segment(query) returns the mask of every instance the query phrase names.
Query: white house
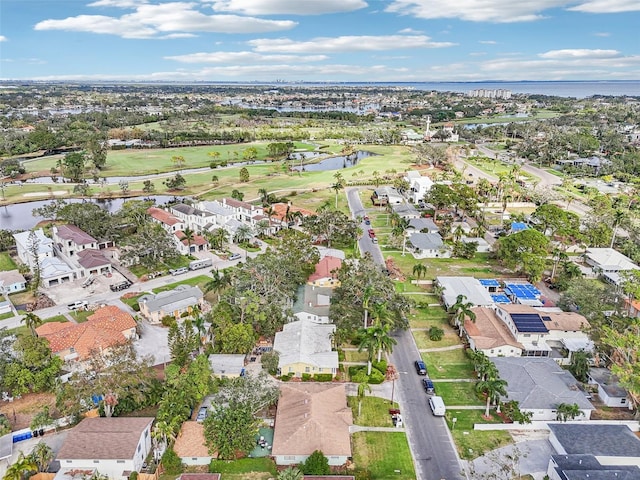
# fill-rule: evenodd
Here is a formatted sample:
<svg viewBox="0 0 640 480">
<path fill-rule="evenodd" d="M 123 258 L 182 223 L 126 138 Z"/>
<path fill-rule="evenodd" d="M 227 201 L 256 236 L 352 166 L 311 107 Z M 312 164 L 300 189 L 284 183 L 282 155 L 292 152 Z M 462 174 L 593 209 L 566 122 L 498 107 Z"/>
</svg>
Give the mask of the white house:
<svg viewBox="0 0 640 480">
<path fill-rule="evenodd" d="M 621 386 L 617 377 L 607 368 L 590 368 L 588 375 L 588 383 L 597 385 L 599 398 L 603 403 L 609 407 L 625 407 L 630 409 L 634 408 L 629 400 L 627 391 Z"/>
<path fill-rule="evenodd" d="M 524 412 L 532 412 L 532 421 L 552 421 L 557 419 L 557 407 L 561 404 L 577 404 L 582 414 L 574 419 L 580 421 L 589 420 L 594 407 L 583 392 L 578 387 L 578 383 L 568 371 L 564 370 L 553 360 L 549 358 L 505 357 L 493 357 L 492 361 L 498 369 L 500 378 L 507 382 L 507 396 L 500 399 L 504 402 L 514 400 L 519 402 L 520 409 Z"/>
<path fill-rule="evenodd" d="M 504 323 L 497 316 L 494 309 L 489 307 L 475 307 L 471 309 L 475 314 L 475 321 L 471 321 L 469 318 L 465 319 L 462 329 L 462 334 L 466 336 L 471 349 L 482 352 L 489 357 L 496 357 L 521 356 L 524 349 L 523 345 L 516 340 Z"/>
<path fill-rule="evenodd" d="M 330 466 L 343 466 L 352 455 L 351 446 L 350 427 L 353 423 L 351 408 L 347 405 L 346 389 L 343 383 L 306 383 L 283 383 L 280 387 L 281 393 L 278 403 L 275 424 L 272 453 L 277 465 L 294 465 L 302 463 L 316 450 L 320 450 L 327 458 Z"/>
<path fill-rule="evenodd" d="M 133 471 L 141 471 L 144 462 L 151 449 L 151 426 L 154 419 L 143 417 L 98 417 L 84 419 L 70 431 L 58 453 L 56 459 L 60 464 L 60 468 L 55 478 L 59 480 L 65 480 L 71 476 L 72 471 L 84 470 L 106 475 L 112 479 L 125 479 Z"/>
<path fill-rule="evenodd" d="M 0 294 L 9 294 L 22 291 L 26 289 L 26 280 L 22 274 L 20 274 L 18 270 L 12 270 L 8 271 L 0 271 Z"/>
<path fill-rule="evenodd" d="M 258 220 L 264 217 L 264 210 L 261 205 L 257 205 L 227 197 L 222 199 L 222 203 L 225 207 L 229 208 L 238 214 L 239 214 L 239 220 L 252 225 L 256 224 Z"/>
<path fill-rule="evenodd" d="M 157 294 L 145 294 L 138 299 L 138 304 L 140 307 L 140 313 L 151 323 L 160 323 L 163 317 L 168 316 L 173 316 L 176 320 L 180 318 L 182 314 L 193 312 L 195 307 L 202 307 L 204 304 L 204 299 L 202 291 L 196 286 L 183 285 L 179 285 L 172 290 L 161 292 Z"/>
<path fill-rule="evenodd" d="M 23 263 L 33 269 L 36 262 L 36 257 L 34 257 L 34 245 L 37 250 L 37 258 L 40 263 L 46 258 L 54 258 L 54 241 L 45 235 L 42 228 L 36 230 L 21 232 L 13 234 L 16 244 L 18 256 Z"/>
<path fill-rule="evenodd" d="M 473 277 L 466 277 L 440 276 L 435 278 L 437 283 L 442 289 L 442 299 L 446 309 L 448 309 L 455 304 L 459 295 L 465 296 L 465 302 L 469 302 L 475 306 L 492 306 L 494 301 L 489 292 L 481 283 L 479 280 Z"/>
<path fill-rule="evenodd" d="M 586 264 L 592 267 L 594 274 L 601 275 L 609 282 L 618 285 L 621 283 L 621 279 L 620 274 L 625 271 L 640 269 L 630 258 L 612 248 L 588 248 L 583 256 Z"/>
<path fill-rule="evenodd" d="M 294 316 L 300 320 L 308 320 L 317 323 L 329 323 L 330 302 L 333 291 L 332 287 L 319 287 L 307 284 L 298 290 L 298 299 L 293 306 Z"/>
<path fill-rule="evenodd" d="M 408 182 L 410 186 L 407 195 L 410 201 L 417 204 L 419 200 L 423 200 L 426 193 L 428 193 L 433 185 L 434 182 L 428 177 L 424 176 L 420 176 L 419 172 L 414 172 L 419 175 L 409 175 L 405 178 Z M 414 173 L 413 171 L 407 173 Z"/>
<path fill-rule="evenodd" d="M 406 245 L 408 249 L 416 259 L 431 258 L 449 258 L 451 254 L 450 250 L 445 245 L 439 233 L 428 233 L 414 232 L 409 234 L 408 240 Z"/>
<path fill-rule="evenodd" d="M 215 222 L 215 216 L 213 213 L 193 207 L 183 203 L 171 206 L 170 210 L 173 215 L 183 221 L 189 228 L 198 233 L 209 230 L 209 226 Z"/>
</svg>

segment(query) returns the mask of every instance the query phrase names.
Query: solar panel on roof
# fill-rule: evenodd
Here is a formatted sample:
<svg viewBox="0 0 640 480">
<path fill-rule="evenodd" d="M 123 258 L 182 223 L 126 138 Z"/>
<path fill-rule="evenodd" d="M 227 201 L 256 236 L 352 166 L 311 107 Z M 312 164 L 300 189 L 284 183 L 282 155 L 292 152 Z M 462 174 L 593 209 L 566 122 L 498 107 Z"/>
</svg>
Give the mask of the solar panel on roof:
<svg viewBox="0 0 640 480">
<path fill-rule="evenodd" d="M 513 313 L 511 317 L 517 328 L 519 332 L 536 333 L 547 333 L 548 331 L 542 320 L 538 314 L 523 314 L 519 313 L 517 314 Z"/>
<path fill-rule="evenodd" d="M 481 284 L 481 285 L 489 287 L 499 287 L 499 283 L 497 280 L 493 279 L 479 279 L 479 281 Z"/>
<path fill-rule="evenodd" d="M 494 302 L 494 303 L 505 304 L 510 304 L 511 302 L 507 295 L 501 294 L 492 294 L 491 296 Z"/>
</svg>

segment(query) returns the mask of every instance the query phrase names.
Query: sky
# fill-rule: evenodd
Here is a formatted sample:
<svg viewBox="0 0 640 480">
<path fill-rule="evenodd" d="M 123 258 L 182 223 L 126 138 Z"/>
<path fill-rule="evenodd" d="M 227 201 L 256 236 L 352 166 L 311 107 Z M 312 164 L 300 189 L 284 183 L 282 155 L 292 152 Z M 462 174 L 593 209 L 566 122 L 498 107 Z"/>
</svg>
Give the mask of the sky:
<svg viewBox="0 0 640 480">
<path fill-rule="evenodd" d="M 390 82 L 562 80 L 640 80 L 640 0 L 186 0 L 0 0 L 0 80 L 137 81 L 223 81 Z"/>
</svg>

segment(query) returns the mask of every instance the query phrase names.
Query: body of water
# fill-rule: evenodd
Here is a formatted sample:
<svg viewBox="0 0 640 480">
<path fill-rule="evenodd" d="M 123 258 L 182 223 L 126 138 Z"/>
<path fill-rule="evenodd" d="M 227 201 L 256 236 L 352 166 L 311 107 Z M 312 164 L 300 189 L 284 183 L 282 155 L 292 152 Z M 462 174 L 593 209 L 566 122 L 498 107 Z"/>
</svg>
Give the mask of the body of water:
<svg viewBox="0 0 640 480">
<path fill-rule="evenodd" d="M 298 171 L 323 171 L 336 170 L 356 165 L 361 159 L 376 155 L 375 153 L 364 151 L 357 151 L 355 154 L 348 157 L 342 156 L 331 157 L 321 160 L 316 163 L 312 163 L 300 166 L 293 166 L 292 169 Z"/>
<path fill-rule="evenodd" d="M 41 221 L 46 219 L 33 215 L 33 210 L 42 207 L 51 203 L 51 200 L 43 200 L 9 205 L 0 207 L 0 224 L 2 229 L 11 230 L 28 230 L 33 228 Z M 106 199 L 64 199 L 64 201 L 70 203 L 91 202 L 96 203 L 112 213 L 118 211 L 126 201 L 147 199 L 154 200 L 156 205 L 161 205 L 167 203 L 176 199 L 176 196 L 160 195 L 154 196 Z"/>
</svg>

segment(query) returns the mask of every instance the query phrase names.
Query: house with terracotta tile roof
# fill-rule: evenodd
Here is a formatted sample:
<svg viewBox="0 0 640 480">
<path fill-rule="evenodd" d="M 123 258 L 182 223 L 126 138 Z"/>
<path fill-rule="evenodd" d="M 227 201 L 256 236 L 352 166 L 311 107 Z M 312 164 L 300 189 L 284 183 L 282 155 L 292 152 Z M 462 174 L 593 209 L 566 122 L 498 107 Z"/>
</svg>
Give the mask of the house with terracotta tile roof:
<svg viewBox="0 0 640 480">
<path fill-rule="evenodd" d="M 177 246 L 179 252 L 184 255 L 193 254 L 193 253 L 207 251 L 209 248 L 209 244 L 207 240 L 202 236 L 198 234 L 194 234 L 192 239 L 189 241 L 185 236 L 184 232 L 180 230 L 174 233 L 174 239 Z"/>
<path fill-rule="evenodd" d="M 203 424 L 195 421 L 187 421 L 183 423 L 173 448 L 176 453 L 181 459 L 183 464 L 188 465 L 209 465 L 212 459 L 217 458 L 217 455 L 211 455 L 205 443 L 204 432 L 204 428 Z"/>
<path fill-rule="evenodd" d="M 325 256 L 316 264 L 314 273 L 309 276 L 307 283 L 317 287 L 324 287 L 335 288 L 341 285 L 337 278 L 337 273 L 342 265 L 342 260 L 339 258 L 331 256 Z"/>
<path fill-rule="evenodd" d="M 505 324 L 497 316 L 494 309 L 487 307 L 475 307 L 470 310 L 475 313 L 475 322 L 467 317 L 462 327 L 462 335 L 466 336 L 470 348 L 476 351 L 481 351 L 489 357 L 506 356 L 521 356 L 524 349 L 523 345 L 515 339 Z"/>
<path fill-rule="evenodd" d="M 303 382 L 305 383 L 283 383 L 280 387 L 281 394 L 278 401 L 272 450 L 272 454 L 277 465 L 293 465 L 302 463 L 316 450 L 322 451 L 329 461 L 329 465 L 336 466 L 344 465 L 352 455 L 349 427 L 353 424 L 352 412 L 347 403 L 345 384 L 334 384 Z"/>
<path fill-rule="evenodd" d="M 174 233 L 179 230 L 186 228 L 186 224 L 180 219 L 174 215 L 160 208 L 156 207 L 149 207 L 147 210 L 147 214 L 151 217 L 153 221 L 161 225 L 167 232 Z"/>
<path fill-rule="evenodd" d="M 86 322 L 78 324 L 71 322 L 52 322 L 46 323 L 36 328 L 38 336 L 44 338 L 48 341 L 52 353 L 67 361 L 84 361 L 95 351 L 105 351 L 114 346 L 123 344 L 136 337 L 136 323 L 131 315 L 114 306 L 107 306 L 99 309 L 93 314 L 88 317 Z"/>
<path fill-rule="evenodd" d="M 281 203 L 275 203 L 271 205 L 272 212 L 271 219 L 279 222 L 283 224 L 286 223 L 287 210 L 290 214 L 298 212 L 303 217 L 315 215 L 315 213 L 309 210 L 302 208 L 291 205 L 293 204 Z"/>
<path fill-rule="evenodd" d="M 154 419 L 145 417 L 97 417 L 84 419 L 70 431 L 56 456 L 61 468 L 56 474 L 55 479 L 62 480 L 73 477 L 72 472 L 81 470 L 89 472 L 86 476 L 90 476 L 95 472 L 105 475 L 111 479 L 124 480 L 134 471 L 141 471 L 144 463 L 151 449 L 151 427 Z"/>
</svg>

